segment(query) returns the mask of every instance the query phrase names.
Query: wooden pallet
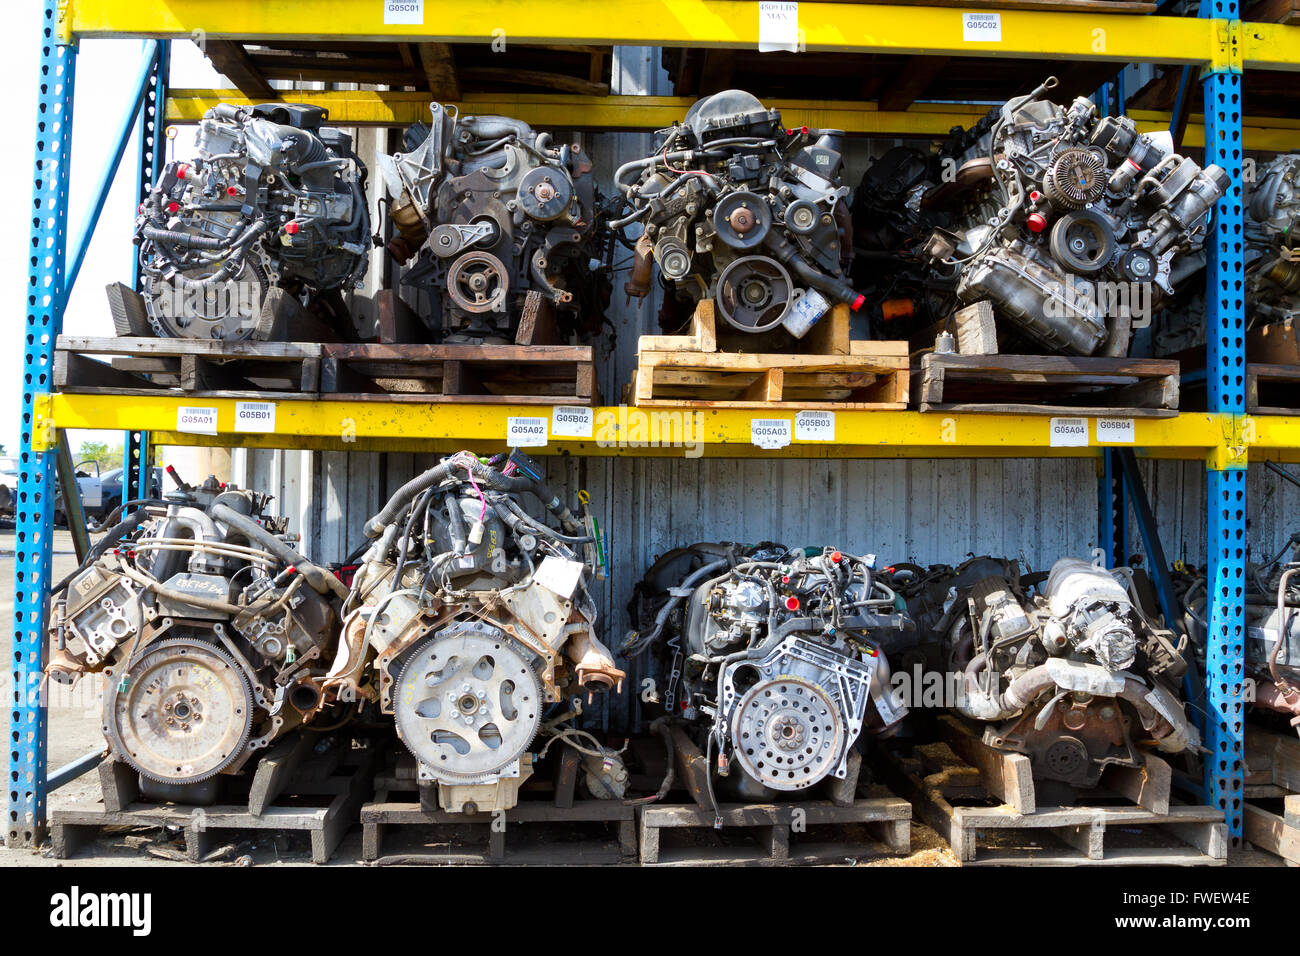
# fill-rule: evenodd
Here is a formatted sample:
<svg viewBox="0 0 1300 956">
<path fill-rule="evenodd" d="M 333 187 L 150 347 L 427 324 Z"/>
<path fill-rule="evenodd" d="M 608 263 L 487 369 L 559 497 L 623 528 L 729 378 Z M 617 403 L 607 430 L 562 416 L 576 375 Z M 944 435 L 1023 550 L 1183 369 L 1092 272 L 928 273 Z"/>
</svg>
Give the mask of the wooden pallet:
<svg viewBox="0 0 1300 956">
<path fill-rule="evenodd" d="M 1291 866 L 1300 865 L 1300 740 L 1295 733 L 1283 733 L 1248 723 L 1245 732 L 1245 753 L 1246 767 L 1244 794 L 1246 801 L 1243 825 L 1245 839 L 1259 848 L 1282 857 Z"/>
<path fill-rule="evenodd" d="M 558 756 L 554 781 L 533 778 L 525 784 L 516 807 L 500 813 L 448 813 L 437 808 L 429 789 L 419 787 L 413 762 L 401 754 L 393 767 L 376 777 L 376 798 L 360 810 L 363 835 L 363 859 L 381 865 L 588 865 L 629 863 L 636 859 L 635 808 L 618 800 L 577 799 L 575 793 L 580 761 L 577 752 L 567 747 Z M 402 839 L 397 846 L 384 846 L 395 829 Z"/>
<path fill-rule="evenodd" d="M 848 806 L 840 806 L 828 800 L 770 804 L 721 804 L 717 810 L 723 826 L 716 829 L 714 811 L 694 804 L 667 805 L 655 804 L 641 808 L 639 826 L 640 861 L 642 865 L 792 865 L 821 863 L 907 854 L 910 850 L 911 805 L 894 795 L 854 799 Z M 690 845 L 665 846 L 664 838 L 667 833 L 692 835 Z"/>
<path fill-rule="evenodd" d="M 831 779 L 825 786 L 826 798 L 776 804 L 720 804 L 716 815 L 708 784 L 710 769 L 704 755 L 679 725 L 671 729 L 677 778 L 691 803 L 658 803 L 641 806 L 638 822 L 641 865 L 798 865 L 907 854 L 910 850 L 911 806 L 882 787 L 867 789 L 858 787 L 862 761 L 857 752 L 851 750 L 845 779 Z M 720 817 L 722 827 L 714 827 Z"/>
<path fill-rule="evenodd" d="M 1247 365 L 1245 392 L 1246 412 L 1253 414 L 1278 415 L 1300 415 L 1300 366 L 1252 363 Z"/>
<path fill-rule="evenodd" d="M 707 300 L 698 303 L 688 335 L 646 335 L 638 340 L 638 365 L 624 398 L 637 406 L 671 407 L 689 405 L 761 408 L 836 409 L 904 409 L 907 403 L 909 367 L 906 342 L 849 341 L 849 309 L 839 304 L 805 336 L 806 353 L 750 353 L 718 351 L 714 302 Z"/>
<path fill-rule="evenodd" d="M 385 345 L 206 341 L 139 337 L 95 338 L 60 335 L 55 351 L 55 387 L 63 392 L 84 394 L 192 395 L 196 397 L 265 398 L 270 392 L 284 398 L 516 404 L 593 404 L 598 400 L 593 353 L 591 347 L 494 345 Z M 100 361 L 92 355 L 111 356 L 111 363 Z"/>
<path fill-rule="evenodd" d="M 1252 22 L 1268 22 L 1292 25 L 1300 23 L 1300 0 L 1261 0 L 1247 7 L 1243 19 Z"/>
<path fill-rule="evenodd" d="M 912 757 L 889 755 L 886 768 L 888 781 L 914 804 L 924 821 L 949 841 L 960 865 L 1224 865 L 1227 854 L 1227 830 L 1222 811 L 1209 807 L 1176 805 L 1170 802 L 1171 767 L 1158 757 L 1148 754 L 1143 769 L 1109 767 L 1102 778 L 1103 790 L 1081 796 L 1077 806 L 1039 807 L 1026 756 L 993 751 L 951 717 L 942 717 L 939 725 L 946 742 L 917 746 Z"/>
<path fill-rule="evenodd" d="M 198 863 L 208 854 L 219 835 L 235 831 L 297 831 L 309 835 L 312 863 L 326 863 L 356 818 L 363 801 L 370 794 L 375 765 L 375 748 L 342 751 L 338 746 L 323 755 L 308 755 L 314 735 L 298 735 L 305 745 L 290 739 L 268 753 L 254 773 L 248 803 L 197 807 L 166 803 L 141 803 L 133 770 L 123 763 L 107 760 L 99 765 L 103 804 L 52 811 L 51 828 L 54 855 L 61 859 L 71 858 L 107 827 L 176 827 L 184 832 L 186 859 Z M 262 764 L 272 763 L 264 772 Z"/>
<path fill-rule="evenodd" d="M 1056 415 L 1082 414 L 1133 417 L 1172 417 L 1178 415 L 1179 391 L 1179 362 L 1166 360 L 1023 355 L 964 355 L 952 353 L 930 353 L 922 355 L 912 377 L 912 399 L 922 412 L 972 412 Z"/>
</svg>

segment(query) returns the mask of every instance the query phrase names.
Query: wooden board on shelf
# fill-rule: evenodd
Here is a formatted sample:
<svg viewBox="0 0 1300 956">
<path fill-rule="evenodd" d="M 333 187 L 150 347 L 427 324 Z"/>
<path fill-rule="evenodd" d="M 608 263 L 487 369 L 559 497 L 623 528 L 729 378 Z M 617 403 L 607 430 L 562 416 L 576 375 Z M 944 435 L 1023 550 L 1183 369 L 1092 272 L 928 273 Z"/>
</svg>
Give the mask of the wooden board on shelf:
<svg viewBox="0 0 1300 956">
<path fill-rule="evenodd" d="M 1249 414 L 1300 416 L 1300 366 L 1251 363 L 1247 365 L 1245 393 L 1246 410 Z"/>
<path fill-rule="evenodd" d="M 1129 417 L 1176 417 L 1179 397 L 1179 363 L 1169 360 L 1023 355 L 963 355 L 952 353 L 923 354 L 912 378 L 912 400 L 922 412 L 979 412 L 1013 414 L 1106 415 Z"/>
</svg>

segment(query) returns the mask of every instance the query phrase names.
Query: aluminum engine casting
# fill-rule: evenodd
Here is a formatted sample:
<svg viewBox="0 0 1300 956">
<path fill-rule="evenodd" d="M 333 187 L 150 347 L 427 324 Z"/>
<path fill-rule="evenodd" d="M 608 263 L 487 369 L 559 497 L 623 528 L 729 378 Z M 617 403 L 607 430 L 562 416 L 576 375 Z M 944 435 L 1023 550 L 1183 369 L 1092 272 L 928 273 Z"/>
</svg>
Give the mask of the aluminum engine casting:
<svg viewBox="0 0 1300 956">
<path fill-rule="evenodd" d="M 936 233 L 931 252 L 937 272 L 961 268 L 955 294 L 962 305 L 989 299 L 998 315 L 1023 336 L 1047 351 L 1079 355 L 1127 355 L 1133 323 L 1205 264 L 1203 248 L 1213 207 L 1231 183 L 1219 166 L 1205 167 L 1173 152 L 1166 136 L 1139 133 L 1128 117 L 1100 118 L 1093 102 L 1080 96 L 1067 109 L 1041 97 L 1057 83 L 1053 76 L 1028 95 L 1012 99 L 998 110 L 989 132 L 965 153 L 952 178 L 927 192 L 921 207 L 956 209 L 953 232 Z"/>
<path fill-rule="evenodd" d="M 255 753 L 298 725 L 309 725 L 333 702 L 322 693 L 321 682 L 334 655 L 338 632 L 337 607 L 348 591 L 333 575 L 305 559 L 290 546 L 283 519 L 266 516 L 267 495 L 209 480 L 197 489 L 186 485 L 165 500 L 152 499 L 108 530 L 79 569 L 54 589 L 51 632 L 57 648 L 45 671 L 52 681 L 71 685 L 87 673 L 111 673 L 104 697 L 103 729 L 113 756 L 140 771 L 144 792 L 172 799 L 206 801 L 211 789 L 186 787 L 238 771 Z"/>
<path fill-rule="evenodd" d="M 1259 169 L 1249 187 L 1245 224 L 1248 282 L 1247 301 L 1257 320 L 1274 321 L 1300 317 L 1300 251 L 1294 251 L 1300 243 L 1300 231 L 1296 227 L 1300 220 L 1300 153 L 1279 156 Z"/>
<path fill-rule="evenodd" d="M 518 453 L 487 463 L 463 451 L 407 482 L 365 527 L 374 541 L 361 561 L 345 611 L 343 647 L 326 685 L 377 695 L 383 713 L 394 714 L 398 736 L 418 760 L 420 780 L 436 786 L 439 804 L 450 812 L 507 809 L 515 805 L 519 785 L 532 773 L 530 746 L 539 731 L 567 738 L 583 732 L 543 720 L 545 707 L 568 696 L 620 687 L 624 676 L 595 634 L 596 608 L 587 588 L 600 550 L 580 519 L 542 482 L 532 462 Z M 559 528 L 530 516 L 522 507 L 524 493 L 538 498 Z"/>
<path fill-rule="evenodd" d="M 671 551 L 648 570 L 640 587 L 641 600 L 635 617 L 638 629 L 625 650 L 633 656 L 654 648 L 666 676 L 660 698 L 669 718 L 686 720 L 717 771 L 744 800 L 764 800 L 783 792 L 804 791 L 827 778 L 845 778 L 849 754 L 865 729 L 877 735 L 891 731 L 907 712 L 891 699 L 888 667 L 880 645 L 912 626 L 910 618 L 897 611 L 895 595 L 875 578 L 873 560 L 827 548 L 791 550 L 773 543 L 750 547 L 702 544 Z"/>
<path fill-rule="evenodd" d="M 406 152 L 380 158 L 380 168 L 391 196 L 390 215 L 400 234 L 388 245 L 397 260 L 411 264 L 403 282 L 427 291 L 433 308 L 424 321 L 449 342 L 512 341 L 525 309 L 551 308 L 563 335 L 593 336 L 600 327 L 609 295 L 605 231 L 598 226 L 599 197 L 589 157 L 578 143 L 553 146 L 550 133 L 538 133 L 522 121 L 500 116 L 459 116 L 455 108 L 433 103 L 430 125 L 420 124 L 406 131 Z"/>
<path fill-rule="evenodd" d="M 784 341 L 801 338 L 839 301 L 857 308 L 863 300 L 845 278 L 852 252 L 852 226 L 847 204 L 849 189 L 842 181 L 841 131 L 783 128 L 779 111 L 767 109 L 750 93 L 729 89 L 695 102 L 682 123 L 655 133 L 653 155 L 622 165 L 614 178 L 631 211 L 611 228 L 642 222 L 645 230 L 635 244 L 636 258 L 625 291 L 634 297 L 648 295 L 653 265 L 657 265 L 667 292 L 660 324 L 674 330 L 686 322 L 698 301 L 711 298 L 730 329 L 749 334 L 784 331 Z"/>
<path fill-rule="evenodd" d="M 276 288 L 304 303 L 344 338 L 351 338 L 350 319 L 338 292 L 360 284 L 368 265 L 370 230 L 364 187 L 367 170 L 352 150 L 351 136 L 323 124 L 327 113 L 320 107 L 298 104 L 273 104 L 244 108 L 221 104 L 209 110 L 199 123 L 194 160 L 169 162 L 140 210 L 135 229 L 144 281 L 147 328 L 132 328 L 133 320 L 120 317 L 118 333 L 226 340 L 284 338 L 280 309 L 266 308 L 268 292 Z"/>
<path fill-rule="evenodd" d="M 965 587 L 951 589 L 934 632 L 943 640 L 949 669 L 964 675 L 955 707 L 964 716 L 986 723 L 984 742 L 997 749 L 1029 755 L 1035 779 L 1058 781 L 1074 789 L 1096 786 L 1105 765 L 1141 766 L 1144 758 L 1133 739 L 1142 736 L 1152 739 L 1161 751 L 1175 753 L 1200 747 L 1199 733 L 1185 714 L 1178 694 L 1188 641 L 1159 626 L 1144 612 L 1130 568 L 1107 571 L 1079 559 L 1059 559 L 1033 594 L 1016 574 L 987 576 Z"/>
</svg>

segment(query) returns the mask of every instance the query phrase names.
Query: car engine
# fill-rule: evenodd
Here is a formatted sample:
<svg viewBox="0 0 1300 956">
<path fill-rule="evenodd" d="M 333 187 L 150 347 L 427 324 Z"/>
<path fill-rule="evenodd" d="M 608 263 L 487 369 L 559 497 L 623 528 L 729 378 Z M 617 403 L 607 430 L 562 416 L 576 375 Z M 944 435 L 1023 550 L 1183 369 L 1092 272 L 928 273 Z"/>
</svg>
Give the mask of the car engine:
<svg viewBox="0 0 1300 956">
<path fill-rule="evenodd" d="M 655 264 L 666 290 L 661 325 L 674 331 L 688 322 L 697 302 L 712 299 L 726 324 L 717 330 L 740 332 L 747 348 L 764 347 L 745 337 L 769 333 L 770 349 L 803 338 L 836 302 L 858 307 L 863 299 L 846 279 L 852 252 L 852 225 L 847 200 L 850 188 L 843 184 L 842 132 L 833 130 L 785 129 L 778 110 L 768 110 L 751 94 L 733 89 L 708 96 L 693 105 L 681 123 L 655 133 L 653 155 L 624 164 L 615 174 L 615 183 L 630 211 L 609 225 L 617 230 L 639 222 L 645 228 L 635 245 L 635 260 L 625 289 L 629 296 L 647 296 Z"/>
<path fill-rule="evenodd" d="M 321 682 L 334 656 L 338 633 L 337 609 L 348 591 L 335 577 L 294 551 L 283 520 L 264 513 L 270 496 L 209 479 L 198 488 L 183 484 L 166 499 L 149 499 L 107 531 L 79 568 L 54 589 L 51 631 L 56 649 L 45 671 L 50 680 L 70 686 L 89 672 L 111 675 L 104 695 L 103 730 L 113 756 L 140 772 L 142 793 L 160 798 L 207 803 L 216 794 L 217 774 L 236 774 L 254 754 L 299 725 L 312 726 L 323 710 L 340 703 L 323 695 Z"/>
<path fill-rule="evenodd" d="M 965 587 L 951 589 L 934 633 L 941 638 L 950 671 L 962 675 L 955 708 L 966 717 L 986 724 L 984 742 L 995 749 L 1029 755 L 1035 780 L 1059 782 L 1062 793 L 1096 786 L 1106 765 L 1141 766 L 1145 758 L 1134 742 L 1138 727 L 1163 752 L 1176 753 L 1199 748 L 1199 732 L 1186 716 L 1177 692 L 1186 666 L 1187 640 L 1160 626 L 1144 611 L 1132 569 L 1105 570 L 1079 559 L 1058 559 L 1045 579 L 1032 589 L 1017 576 L 991 575 Z"/>
<path fill-rule="evenodd" d="M 994 115 L 987 131 L 960 158 L 960 165 L 920 200 L 921 208 L 951 211 L 953 228 L 936 230 L 926 250 L 936 273 L 956 277 L 955 295 L 960 304 L 991 301 L 996 315 L 1030 343 L 1048 351 L 1077 355 L 1127 355 L 1134 322 L 1144 318 L 1185 279 L 1205 267 L 1204 243 L 1213 207 L 1231 184 L 1228 175 L 1216 165 L 1204 168 L 1173 151 L 1165 136 L 1139 133 L 1128 117 L 1098 117 L 1095 104 L 1080 96 L 1067 109 L 1042 97 L 1057 84 L 1053 76 L 1028 95 L 1009 100 Z"/>
<path fill-rule="evenodd" d="M 803 791 L 829 778 L 845 778 L 850 754 L 865 729 L 878 736 L 892 731 L 906 715 L 906 708 L 892 700 L 888 667 L 882 647 L 913 625 L 897 607 L 895 595 L 875 577 L 873 556 L 860 557 L 829 548 L 790 549 L 770 543 L 754 547 L 702 544 L 671 551 L 650 567 L 638 588 L 634 632 L 624 650 L 630 657 L 653 649 L 667 676 L 658 698 L 669 718 L 686 721 L 715 771 L 741 799 L 753 801 Z"/>
<path fill-rule="evenodd" d="M 549 308 L 563 336 L 593 336 L 600 328 L 609 296 L 607 236 L 600 224 L 598 192 L 589 157 L 578 142 L 555 146 L 549 133 L 535 131 L 524 122 L 501 116 L 460 116 L 455 108 L 433 103 L 430 123 L 413 126 L 405 133 L 405 152 L 380 158 L 380 168 L 392 200 L 388 211 L 398 234 L 388 245 L 395 258 L 410 265 L 402 281 L 428 293 L 432 311 L 423 317 L 431 329 L 449 342 L 512 342 L 525 308 Z"/>
<path fill-rule="evenodd" d="M 276 340 L 285 337 L 283 310 L 264 308 L 270 289 L 282 289 L 343 338 L 352 337 L 349 314 L 338 292 L 359 285 L 367 271 L 370 229 L 365 192 L 366 168 L 352 150 L 351 136 L 323 124 L 327 114 L 322 108 L 303 104 L 274 104 L 241 108 L 222 103 L 208 111 L 199 123 L 194 160 L 169 162 L 141 208 L 135 227 L 145 293 L 145 320 L 117 317 L 118 333 L 221 340 Z"/>
<path fill-rule="evenodd" d="M 1253 183 L 1249 187 L 1245 225 L 1248 284 L 1247 300 L 1256 321 L 1272 322 L 1300 316 L 1300 255 L 1291 248 L 1296 243 L 1295 226 L 1300 220 L 1300 153 L 1279 156 L 1257 170 Z"/>
<path fill-rule="evenodd" d="M 603 545 L 543 482 L 535 464 L 518 452 L 486 461 L 462 451 L 406 483 L 364 527 L 373 542 L 361 560 L 345 610 L 343 648 L 325 687 L 379 700 L 381 712 L 394 716 L 398 736 L 418 761 L 421 785 L 435 789 L 439 806 L 452 813 L 511 809 L 534 764 L 530 746 L 539 733 L 571 739 L 582 732 L 546 717 L 547 706 L 586 693 L 620 688 L 624 675 L 595 634 L 597 610 L 588 589 L 600 565 Z M 530 515 L 523 506 L 525 494 L 543 503 L 557 528 Z"/>
<path fill-rule="evenodd" d="M 1250 688 L 1243 698 L 1257 710 L 1276 712 L 1300 734 L 1300 612 L 1300 532 L 1293 535 L 1281 551 L 1262 564 L 1248 563 L 1245 596 L 1245 668 Z M 1183 621 L 1203 666 L 1208 627 L 1207 614 L 1206 576 L 1193 569 L 1182 567 L 1172 571 L 1176 586 L 1180 586 Z"/>
</svg>

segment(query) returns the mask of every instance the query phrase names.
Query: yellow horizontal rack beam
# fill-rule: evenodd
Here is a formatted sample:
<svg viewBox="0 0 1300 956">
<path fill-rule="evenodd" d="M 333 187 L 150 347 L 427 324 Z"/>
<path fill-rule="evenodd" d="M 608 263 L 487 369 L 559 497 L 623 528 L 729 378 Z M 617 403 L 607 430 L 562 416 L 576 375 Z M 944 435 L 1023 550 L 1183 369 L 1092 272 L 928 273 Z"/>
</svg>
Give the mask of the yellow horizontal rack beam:
<svg viewBox="0 0 1300 956">
<path fill-rule="evenodd" d="M 539 129 L 656 130 L 680 121 L 694 101 L 693 97 L 495 93 L 467 95 L 456 104 L 463 113 L 513 116 Z M 899 137 L 944 137 L 955 126 L 970 127 L 984 116 L 992 105 L 924 103 L 902 111 L 881 111 L 872 102 L 849 101 L 772 100 L 765 105 L 780 110 L 786 125 L 842 129 L 849 133 Z M 286 91 L 280 101 L 287 103 L 306 101 L 327 108 L 332 123 L 342 126 L 402 127 L 428 119 L 429 94 L 420 92 L 382 91 Z M 193 124 L 216 104 L 250 105 L 252 101 L 235 89 L 176 89 L 168 92 L 165 121 L 174 124 Z M 1246 149 L 1279 152 L 1300 149 L 1300 118 L 1246 118 L 1243 129 Z M 1129 111 L 1142 133 L 1169 129 L 1170 114 L 1153 111 Z M 1192 114 L 1184 139 L 1191 146 L 1204 146 L 1203 117 Z"/>
<path fill-rule="evenodd" d="M 274 401 L 273 427 L 268 431 L 243 431 L 236 428 L 237 399 L 192 396 L 83 395 L 59 393 L 44 399 L 37 411 L 37 444 L 51 444 L 55 429 L 144 430 L 156 443 L 334 450 L 452 451 L 465 447 L 488 452 L 508 447 L 508 430 L 521 419 L 544 419 L 547 444 L 535 453 L 601 456 L 861 458 L 1089 457 L 1108 445 L 1132 445 L 1149 457 L 1204 459 L 1237 440 L 1231 417 L 1200 413 L 1131 420 L 1131 442 L 1098 443 L 1095 417 L 1086 417 L 1080 445 L 1061 446 L 1053 438 L 1053 419 L 1047 416 L 899 411 L 834 411 L 833 440 L 804 441 L 795 436 L 795 410 L 718 408 L 679 409 L 606 406 L 591 409 L 589 437 L 556 436 L 552 406 L 304 399 L 263 394 L 258 401 Z M 753 444 L 755 419 L 789 421 L 790 444 L 773 451 Z M 1294 433 L 1300 448 L 1300 424 L 1297 420 Z"/>
<path fill-rule="evenodd" d="M 57 27 L 62 38 L 121 36 L 188 38 L 329 40 L 338 39 L 495 43 L 508 49 L 510 43 L 580 44 L 757 49 L 760 37 L 760 3 L 748 0 L 423 0 L 421 23 L 391 23 L 381 0 L 168 0 L 159 4 L 134 0 L 62 0 Z M 1000 10 L 1000 40 L 967 39 L 963 9 L 862 3 L 799 2 L 797 16 L 798 43 L 807 52 L 868 50 L 885 53 L 1011 57 L 1035 59 L 1237 65 L 1286 69 L 1300 68 L 1300 28 L 1197 18 L 1113 13 Z"/>
</svg>

